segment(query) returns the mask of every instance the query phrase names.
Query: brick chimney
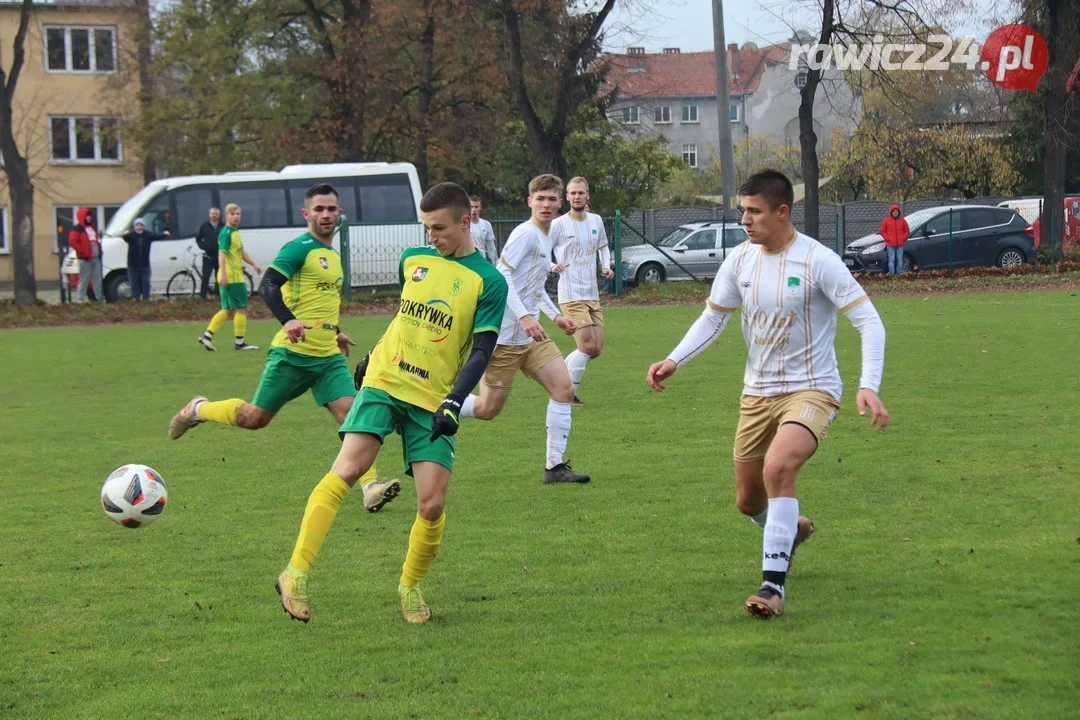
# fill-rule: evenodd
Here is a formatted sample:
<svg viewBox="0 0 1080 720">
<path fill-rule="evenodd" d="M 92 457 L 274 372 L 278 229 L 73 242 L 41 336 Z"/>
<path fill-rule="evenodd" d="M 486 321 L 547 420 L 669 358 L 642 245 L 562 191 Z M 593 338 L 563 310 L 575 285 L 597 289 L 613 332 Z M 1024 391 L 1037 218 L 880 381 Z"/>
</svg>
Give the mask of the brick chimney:
<svg viewBox="0 0 1080 720">
<path fill-rule="evenodd" d="M 663 49 L 663 54 L 676 55 L 680 54 L 680 48 L 676 47 L 668 47 Z"/>
<path fill-rule="evenodd" d="M 645 55 L 645 48 L 637 46 L 632 46 L 627 48 L 627 55 Z"/>
</svg>

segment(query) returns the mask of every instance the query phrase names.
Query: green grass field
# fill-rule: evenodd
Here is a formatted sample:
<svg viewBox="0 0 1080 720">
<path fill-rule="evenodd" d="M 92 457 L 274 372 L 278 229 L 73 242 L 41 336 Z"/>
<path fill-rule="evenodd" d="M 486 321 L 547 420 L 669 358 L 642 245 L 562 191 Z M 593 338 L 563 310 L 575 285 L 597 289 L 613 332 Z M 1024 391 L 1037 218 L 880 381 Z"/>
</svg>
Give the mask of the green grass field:
<svg viewBox="0 0 1080 720">
<path fill-rule="evenodd" d="M 1031 294 L 882 299 L 878 303 L 890 335 L 883 398 L 893 416 L 888 432 L 878 435 L 853 409 L 859 366 L 858 335 L 841 319 L 838 353 L 848 392 L 830 438 L 799 476 L 801 505 L 819 527 L 790 575 L 787 615 L 767 623 L 750 619 L 741 607 L 760 579 L 761 532 L 734 509 L 731 452 L 745 352 L 736 325 L 657 395 L 644 386 L 645 369 L 668 352 L 698 312 L 696 306 L 611 309 L 606 354 L 589 367 L 581 392 L 589 406 L 575 411 L 568 458 L 595 479 L 583 488 L 542 486 L 545 402 L 541 390 L 522 378 L 502 417 L 462 427 L 443 547 L 424 589 L 436 617 L 423 628 L 403 624 L 394 593 L 416 504 L 411 486 L 379 515 L 364 514 L 358 494 L 346 501 L 312 576 L 314 615 L 309 625 L 288 621 L 272 584 L 287 560 L 308 493 L 329 467 L 338 445 L 331 417 L 305 396 L 259 433 L 205 425 L 174 443 L 165 436 L 169 417 L 197 391 L 217 399 L 252 396 L 264 353 L 205 352 L 193 342 L 202 326 L 177 324 L 7 331 L 0 359 L 0 520 L 0 717 L 319 718 L 971 718 L 1078 717 L 1079 466 L 1080 299 L 1066 291 Z M 158 524 L 132 532 L 105 519 L 97 495 L 107 473 L 127 461 L 153 465 L 168 481 L 170 505 Z M 388 318 L 347 318 L 343 326 L 363 347 L 376 341 Z M 400 443 L 394 438 L 381 456 L 381 475 L 400 475 Z M 259 321 L 248 337 L 265 347 L 276 325 Z"/>
</svg>

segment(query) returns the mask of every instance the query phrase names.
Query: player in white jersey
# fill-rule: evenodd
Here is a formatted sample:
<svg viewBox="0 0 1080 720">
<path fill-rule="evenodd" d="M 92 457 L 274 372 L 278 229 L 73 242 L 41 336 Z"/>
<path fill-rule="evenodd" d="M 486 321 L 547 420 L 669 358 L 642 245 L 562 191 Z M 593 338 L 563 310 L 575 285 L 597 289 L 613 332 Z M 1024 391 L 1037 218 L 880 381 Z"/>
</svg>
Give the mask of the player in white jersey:
<svg viewBox="0 0 1080 720">
<path fill-rule="evenodd" d="M 647 383 L 656 390 L 666 389 L 662 383 L 688 361 L 702 352 L 717 338 L 736 309 L 741 306 L 743 336 L 749 350 L 733 454 L 738 508 L 764 530 L 763 582 L 759 591 L 747 599 L 744 608 L 754 616 L 765 618 L 784 613 L 785 579 L 795 548 L 813 533 L 813 522 L 800 515 L 794 487 L 799 468 L 813 455 L 840 407 L 842 386 L 834 346 L 838 309 L 857 327 L 862 339 L 862 373 L 855 402 L 861 416 L 870 410 L 872 426 L 884 431 L 890 416 L 878 396 L 884 364 L 885 332 L 879 316 L 863 290 L 836 254 L 810 237 L 797 233 L 789 218 L 794 194 L 789 180 L 777 171 L 764 171 L 751 176 L 740 189 L 742 221 L 751 239 L 728 255 L 715 278 L 705 310 L 668 358 L 649 367 Z"/>
<path fill-rule="evenodd" d="M 488 261 L 494 264 L 498 257 L 495 244 L 495 235 L 491 224 L 488 220 L 481 219 L 479 214 L 482 209 L 482 201 L 478 195 L 471 195 L 470 199 L 471 203 L 471 219 L 470 232 L 474 245 Z"/>
<path fill-rule="evenodd" d="M 564 457 L 571 425 L 571 401 L 574 395 L 574 387 L 560 351 L 537 320 L 541 310 L 564 332 L 572 335 L 578 327 L 573 320 L 561 314 L 545 291 L 545 282 L 551 266 L 550 226 L 561 204 L 562 181 L 554 175 L 541 175 L 530 181 L 528 203 L 531 209 L 531 219 L 519 226 L 510 234 L 496 265 L 508 282 L 507 305 L 496 347 L 481 381 L 479 395 L 469 395 L 462 406 L 459 418 L 475 417 L 484 420 L 491 420 L 499 413 L 509 397 L 515 375 L 519 371 L 540 384 L 549 395 L 546 419 L 547 437 L 546 462 L 542 480 L 546 483 L 588 483 L 591 477 L 573 471 Z"/>
<path fill-rule="evenodd" d="M 559 273 L 558 298 L 560 308 L 564 314 L 574 320 L 579 329 L 574 335 L 577 349 L 567 355 L 566 362 L 575 390 L 573 406 L 583 405 L 577 394 L 587 363 L 601 354 L 604 342 L 604 322 L 599 300 L 599 290 L 597 276 L 597 259 L 604 279 L 614 278 L 603 220 L 599 215 L 587 211 L 589 199 L 589 185 L 584 177 L 574 177 L 567 183 L 566 196 L 571 208 L 570 212 L 557 218 L 552 224 L 552 239 L 555 261 L 552 271 Z"/>
</svg>

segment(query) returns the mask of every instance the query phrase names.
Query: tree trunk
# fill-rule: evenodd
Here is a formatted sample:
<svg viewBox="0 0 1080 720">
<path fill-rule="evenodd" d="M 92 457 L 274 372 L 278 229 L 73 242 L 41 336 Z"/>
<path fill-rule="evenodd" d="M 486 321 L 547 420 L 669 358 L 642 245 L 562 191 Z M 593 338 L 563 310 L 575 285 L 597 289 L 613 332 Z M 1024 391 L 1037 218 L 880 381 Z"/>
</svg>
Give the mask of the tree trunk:
<svg viewBox="0 0 1080 720">
<path fill-rule="evenodd" d="M 806 84 L 802 90 L 799 112 L 800 147 L 801 169 L 804 185 L 804 223 L 802 233 L 819 240 L 819 166 L 816 147 L 817 139 L 813 124 L 813 110 L 816 93 L 823 70 L 810 68 L 808 64 Z M 822 7 L 822 24 L 820 37 L 818 43 L 823 46 L 831 45 L 834 28 L 835 0 L 824 0 Z"/>
<path fill-rule="evenodd" d="M 149 0 L 135 0 L 135 11 L 137 18 L 137 43 L 138 49 L 137 56 L 140 93 L 139 99 L 141 111 L 145 114 L 153 103 L 153 86 L 150 72 L 151 54 L 151 38 L 152 30 Z M 156 166 L 152 152 L 149 148 L 142 148 L 143 184 L 148 184 L 156 179 Z"/>
<path fill-rule="evenodd" d="M 1063 259 L 1064 188 L 1066 172 L 1068 108 L 1066 102 L 1065 83 L 1072 64 L 1072 54 L 1068 53 L 1068 26 L 1071 20 L 1063 17 L 1062 0 L 1045 0 L 1046 18 L 1050 31 L 1047 40 L 1049 62 L 1044 80 L 1047 84 L 1045 111 L 1046 122 L 1044 156 L 1044 201 L 1041 216 L 1041 245 L 1053 251 L 1055 263 Z"/>
<path fill-rule="evenodd" d="M 418 118 L 415 143 L 414 162 L 418 175 L 421 188 L 427 189 L 429 182 L 428 148 L 430 133 L 430 113 L 433 99 L 435 95 L 434 78 L 434 57 L 436 24 L 434 10 L 434 2 L 427 2 L 424 29 L 421 40 L 421 62 L 417 109 Z"/>
<path fill-rule="evenodd" d="M 12 209 L 14 285 L 16 305 L 22 307 L 34 305 L 37 299 L 34 260 L 33 186 L 30 180 L 26 158 L 18 157 L 16 161 L 6 165 Z"/>
</svg>

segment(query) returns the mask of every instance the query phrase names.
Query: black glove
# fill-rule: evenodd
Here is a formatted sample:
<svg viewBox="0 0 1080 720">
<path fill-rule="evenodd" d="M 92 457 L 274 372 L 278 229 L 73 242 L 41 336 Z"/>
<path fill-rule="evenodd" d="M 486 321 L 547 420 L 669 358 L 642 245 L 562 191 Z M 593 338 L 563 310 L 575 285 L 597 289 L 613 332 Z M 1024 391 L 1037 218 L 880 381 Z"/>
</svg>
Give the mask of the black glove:
<svg viewBox="0 0 1080 720">
<path fill-rule="evenodd" d="M 358 391 L 362 388 L 363 382 L 371 356 L 371 350 L 358 363 L 354 372 L 354 388 Z"/>
<path fill-rule="evenodd" d="M 459 429 L 459 418 L 463 397 L 451 394 L 447 396 L 433 415 L 431 424 L 432 434 L 430 440 L 432 444 L 440 436 L 454 436 Z"/>
</svg>

